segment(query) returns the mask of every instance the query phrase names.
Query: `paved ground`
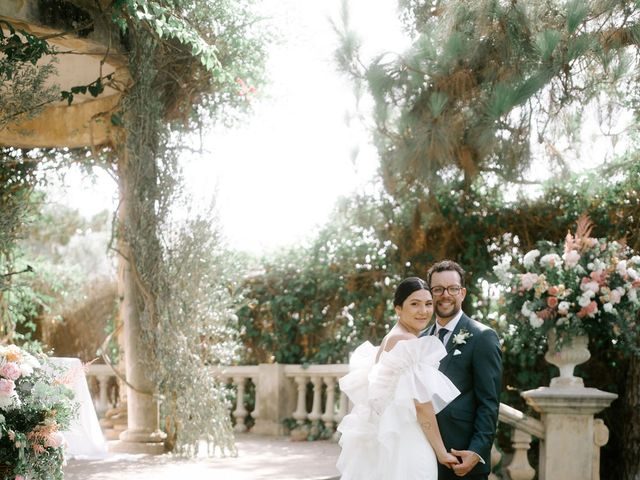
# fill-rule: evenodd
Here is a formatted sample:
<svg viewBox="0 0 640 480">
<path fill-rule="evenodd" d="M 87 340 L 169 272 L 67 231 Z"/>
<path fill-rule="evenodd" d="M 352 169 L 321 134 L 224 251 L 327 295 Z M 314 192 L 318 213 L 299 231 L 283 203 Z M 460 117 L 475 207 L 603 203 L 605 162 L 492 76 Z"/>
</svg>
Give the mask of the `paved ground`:
<svg viewBox="0 0 640 480">
<path fill-rule="evenodd" d="M 335 465 L 339 450 L 337 443 L 325 441 L 305 442 L 292 442 L 286 437 L 270 437 L 247 434 L 239 434 L 237 438 L 238 456 L 225 458 L 200 458 L 192 460 L 177 459 L 169 454 L 158 456 L 119 454 L 111 454 L 104 459 L 94 460 L 70 460 L 64 470 L 66 480 L 166 480 L 170 479 L 207 480 L 219 479 L 234 480 L 335 480 L 339 478 Z"/>
</svg>

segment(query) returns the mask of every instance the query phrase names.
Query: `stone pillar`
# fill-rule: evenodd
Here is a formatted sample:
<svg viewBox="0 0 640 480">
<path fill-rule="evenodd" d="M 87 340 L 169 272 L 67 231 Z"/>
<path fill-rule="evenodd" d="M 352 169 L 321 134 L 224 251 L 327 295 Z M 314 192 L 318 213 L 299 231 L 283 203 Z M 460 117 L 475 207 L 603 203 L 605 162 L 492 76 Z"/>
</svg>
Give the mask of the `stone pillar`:
<svg viewBox="0 0 640 480">
<path fill-rule="evenodd" d="M 132 278 L 125 282 L 124 303 L 123 310 L 127 313 L 124 317 L 125 369 L 127 399 L 127 429 L 120 434 L 118 443 L 109 448 L 114 452 L 160 454 L 164 452 L 164 441 L 166 434 L 159 429 L 159 403 L 153 395 L 154 386 L 145 370 L 145 363 L 148 353 L 145 345 L 141 342 L 142 334 L 138 314 L 132 302 L 135 297 L 131 289 L 136 289 Z M 128 264 L 125 268 L 125 276 L 130 273 Z"/>
<path fill-rule="evenodd" d="M 594 442 L 595 427 L 594 415 L 608 407 L 617 395 L 592 388 L 577 386 L 560 386 L 556 385 L 523 392 L 523 396 L 529 405 L 541 414 L 541 420 L 545 427 L 545 438 L 540 444 L 540 464 L 538 474 L 540 480 L 586 480 L 594 478 Z"/>
<path fill-rule="evenodd" d="M 254 433 L 266 435 L 285 435 L 285 428 L 282 422 L 286 418 L 291 417 L 295 407 L 296 393 L 295 388 L 290 380 L 285 377 L 283 364 L 261 364 L 258 366 L 259 372 L 256 390 L 256 403 L 260 405 L 260 413 L 251 431 Z"/>
<path fill-rule="evenodd" d="M 121 288 L 120 313 L 124 326 L 124 353 L 127 405 L 127 429 L 119 434 L 119 441 L 109 446 L 110 450 L 115 452 L 132 453 L 160 454 L 164 452 L 164 441 L 166 434 L 159 429 L 159 403 L 153 394 L 154 386 L 146 370 L 150 356 L 150 350 L 141 339 L 143 338 L 140 322 L 140 313 L 142 300 L 141 293 L 136 283 L 130 261 L 131 255 L 124 230 L 119 234 L 119 268 Z M 127 170 L 127 156 L 125 152 L 119 160 L 118 166 L 120 197 L 119 221 L 121 230 L 131 223 L 128 199 L 132 188 Z"/>
</svg>

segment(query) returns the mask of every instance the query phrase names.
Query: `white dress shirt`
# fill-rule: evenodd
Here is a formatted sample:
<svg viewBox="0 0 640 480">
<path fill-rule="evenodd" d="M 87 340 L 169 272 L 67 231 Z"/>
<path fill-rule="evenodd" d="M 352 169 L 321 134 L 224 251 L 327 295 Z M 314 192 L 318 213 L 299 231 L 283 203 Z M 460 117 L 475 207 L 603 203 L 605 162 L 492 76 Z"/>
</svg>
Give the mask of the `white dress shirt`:
<svg viewBox="0 0 640 480">
<path fill-rule="evenodd" d="M 438 335 L 440 329 L 445 328 L 449 331 L 445 336 L 443 341 L 444 345 L 447 345 L 463 313 L 461 309 L 445 326 L 441 326 L 436 320 L 436 329 L 433 335 Z"/>
</svg>

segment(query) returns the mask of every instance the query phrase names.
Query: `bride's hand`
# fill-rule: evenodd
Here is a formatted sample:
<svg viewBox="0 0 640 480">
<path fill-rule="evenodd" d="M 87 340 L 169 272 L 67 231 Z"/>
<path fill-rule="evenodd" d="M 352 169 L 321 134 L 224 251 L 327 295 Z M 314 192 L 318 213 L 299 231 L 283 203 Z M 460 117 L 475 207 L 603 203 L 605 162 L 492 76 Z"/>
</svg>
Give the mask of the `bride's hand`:
<svg viewBox="0 0 640 480">
<path fill-rule="evenodd" d="M 452 468 L 452 465 L 456 465 L 460 463 L 457 457 L 448 452 L 443 452 L 437 456 L 438 460 L 438 462 L 448 467 L 448 468 Z"/>
</svg>

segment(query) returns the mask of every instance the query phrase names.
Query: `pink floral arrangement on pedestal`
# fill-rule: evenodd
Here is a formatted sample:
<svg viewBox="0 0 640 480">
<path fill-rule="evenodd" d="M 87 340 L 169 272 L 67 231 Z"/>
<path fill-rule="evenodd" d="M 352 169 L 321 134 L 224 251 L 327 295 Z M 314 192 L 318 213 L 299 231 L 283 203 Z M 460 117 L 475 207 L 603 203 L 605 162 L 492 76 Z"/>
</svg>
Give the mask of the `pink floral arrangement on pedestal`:
<svg viewBox="0 0 640 480">
<path fill-rule="evenodd" d="M 587 217 L 583 216 L 578 221 L 575 235 L 568 233 L 563 243 L 539 242 L 536 249 L 529 251 L 521 258 L 510 258 L 493 267 L 502 288 L 501 305 L 510 320 L 517 320 L 516 327 L 532 338 L 546 336 L 550 329 L 555 329 L 560 339 L 569 339 L 579 335 L 588 334 L 633 347 L 638 334 L 638 319 L 640 279 L 640 256 L 635 254 L 624 242 L 590 237 L 593 226 Z"/>
</svg>

